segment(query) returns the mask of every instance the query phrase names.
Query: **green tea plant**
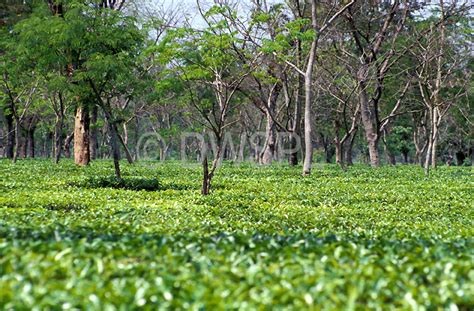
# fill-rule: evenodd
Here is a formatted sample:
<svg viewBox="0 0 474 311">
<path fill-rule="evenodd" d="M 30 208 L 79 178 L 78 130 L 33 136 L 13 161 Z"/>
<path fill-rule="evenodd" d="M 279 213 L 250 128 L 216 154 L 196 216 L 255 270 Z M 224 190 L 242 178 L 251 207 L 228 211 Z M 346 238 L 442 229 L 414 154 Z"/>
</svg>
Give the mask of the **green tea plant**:
<svg viewBox="0 0 474 311">
<path fill-rule="evenodd" d="M 89 167 L 79 168 L 67 160 L 56 166 L 47 161 L 20 161 L 15 164 L 0 160 L 0 309 L 90 309 L 94 310 L 157 309 L 205 310 L 228 309 L 329 309 L 431 309 L 470 310 L 474 304 L 473 177 L 471 169 L 464 167 L 441 167 L 427 178 L 421 168 L 412 166 L 385 167 L 375 170 L 358 164 L 345 172 L 332 165 L 321 166 L 309 177 L 301 177 L 300 168 L 277 165 L 266 167 L 225 163 L 215 181 L 214 191 L 208 197 L 200 194 L 201 167 L 172 162 L 150 168 L 150 163 L 123 167 L 123 184 L 118 185 L 110 176 L 112 162 L 94 161 Z"/>
</svg>

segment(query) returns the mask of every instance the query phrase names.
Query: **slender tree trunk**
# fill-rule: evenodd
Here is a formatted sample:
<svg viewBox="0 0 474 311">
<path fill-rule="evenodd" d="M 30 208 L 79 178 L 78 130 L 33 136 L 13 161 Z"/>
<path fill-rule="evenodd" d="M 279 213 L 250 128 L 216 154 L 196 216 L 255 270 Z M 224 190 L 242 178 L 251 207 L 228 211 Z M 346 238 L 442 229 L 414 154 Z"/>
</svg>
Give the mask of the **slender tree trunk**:
<svg viewBox="0 0 474 311">
<path fill-rule="evenodd" d="M 203 168 L 203 175 L 202 188 L 202 192 L 201 190 L 202 195 L 208 195 L 210 191 L 210 185 L 209 170 L 208 165 L 207 154 L 206 154 L 204 155 L 203 156 L 202 164 Z"/>
<path fill-rule="evenodd" d="M 312 93 L 312 74 L 308 72 L 305 78 L 305 91 L 304 126 L 304 133 L 305 149 L 305 153 L 303 167 L 303 175 L 310 175 L 311 173 L 312 157 L 313 153 L 312 136 L 312 117 L 311 113 Z"/>
<path fill-rule="evenodd" d="M 27 132 L 27 136 L 28 152 L 28 156 L 31 158 L 35 158 L 35 142 L 34 135 L 36 128 L 36 126 L 34 125 L 30 125 Z"/>
<path fill-rule="evenodd" d="M 357 132 L 357 127 L 350 135 L 349 139 L 346 142 L 346 146 L 343 148 L 344 152 L 344 158 L 345 162 L 348 166 L 352 166 L 353 164 L 353 159 L 352 154 L 353 146 Z"/>
<path fill-rule="evenodd" d="M 291 129 L 290 140 L 290 144 L 291 152 L 289 156 L 289 166 L 296 166 L 298 163 L 298 153 L 301 142 L 301 124 L 302 104 L 302 100 L 304 97 L 304 79 L 302 75 L 298 74 L 297 80 L 298 80 L 296 93 L 295 98 L 295 106 L 294 117 Z M 297 42 L 297 65 L 300 69 L 302 62 L 302 52 L 301 43 L 299 39 Z"/>
<path fill-rule="evenodd" d="M 8 110 L 4 110 L 5 117 L 6 121 L 6 139 L 5 156 L 10 159 L 13 159 L 14 155 L 15 141 L 15 126 L 13 113 L 11 112 L 6 113 L 7 111 Z"/>
<path fill-rule="evenodd" d="M 334 145 L 335 145 L 335 152 L 336 164 L 340 165 L 338 166 L 342 166 L 344 165 L 343 158 L 343 150 L 342 145 L 339 140 L 338 138 L 337 138 Z"/>
<path fill-rule="evenodd" d="M 343 160 L 343 143 L 341 143 L 341 140 L 339 136 L 340 134 L 340 123 L 338 119 L 337 118 L 334 122 L 335 134 L 334 142 L 335 150 L 335 154 L 336 164 L 342 167 L 342 169 L 344 165 Z"/>
<path fill-rule="evenodd" d="M 243 162 L 245 159 L 245 146 L 247 138 L 247 136 L 245 132 L 243 130 L 242 133 L 240 135 L 240 139 L 238 156 L 238 160 L 239 162 Z"/>
<path fill-rule="evenodd" d="M 327 164 L 331 163 L 331 161 L 333 154 L 332 150 L 330 140 L 323 136 L 325 135 L 321 134 L 321 140 L 323 145 L 325 156 L 325 161 Z"/>
<path fill-rule="evenodd" d="M 62 132 L 63 128 L 63 117 L 58 115 L 56 118 L 55 130 L 54 135 L 54 147 L 55 145 L 54 151 L 55 163 L 59 163 L 61 155 Z"/>
<path fill-rule="evenodd" d="M 23 128 L 21 128 L 20 133 L 21 133 L 20 140 L 20 154 L 21 158 L 25 159 L 27 157 L 27 153 L 28 143 L 27 141 L 28 137 L 27 130 L 26 130 Z"/>
<path fill-rule="evenodd" d="M 380 165 L 379 155 L 378 148 L 378 140 L 379 140 L 377 127 L 376 124 L 376 113 L 371 105 L 367 95 L 366 86 L 365 82 L 359 80 L 359 99 L 361 107 L 361 116 L 362 122 L 365 132 L 365 136 L 367 141 L 369 154 L 370 163 L 372 167 L 379 167 Z"/>
<path fill-rule="evenodd" d="M 439 116 L 439 112 L 438 108 L 434 108 L 433 113 L 433 130 L 432 137 L 433 135 L 432 141 L 431 162 L 431 168 L 436 170 L 437 166 L 437 148 L 438 140 Z"/>
<path fill-rule="evenodd" d="M 133 164 L 133 158 L 127 146 L 127 144 L 126 142 L 119 133 L 118 130 L 117 126 L 118 125 L 114 124 L 114 130 L 116 133 L 120 143 L 123 146 L 127 160 L 129 164 Z M 128 137 L 127 138 L 128 140 Z"/>
<path fill-rule="evenodd" d="M 270 114 L 274 114 L 274 112 L 267 112 L 266 115 L 266 137 L 265 144 L 261 159 L 261 163 L 267 165 L 272 163 L 275 151 L 276 145 L 276 127 L 275 123 Z M 271 109 L 273 108 L 268 108 Z"/>
<path fill-rule="evenodd" d="M 111 108 L 109 101 L 105 102 L 102 102 L 102 109 L 105 115 L 108 126 L 110 138 L 110 144 L 114 163 L 115 173 L 116 178 L 121 179 L 120 160 L 120 151 L 119 144 L 123 142 L 119 134 L 118 130 L 117 125 L 112 115 Z M 98 100 L 102 100 L 99 97 Z"/>
<path fill-rule="evenodd" d="M 429 110 L 430 118 L 430 130 L 428 134 L 428 142 L 424 165 L 425 174 L 427 175 L 429 174 L 430 164 L 431 158 L 432 160 L 433 142 L 434 122 L 433 123 L 434 117 L 434 110 L 431 106 Z"/>
<path fill-rule="evenodd" d="M 76 112 L 74 134 L 74 157 L 76 165 L 84 166 L 88 165 L 90 161 L 90 146 L 89 133 L 90 123 L 89 110 L 86 104 L 77 108 Z"/>
<path fill-rule="evenodd" d="M 70 158 L 71 157 L 70 146 L 72 141 L 74 137 L 74 132 L 68 135 L 67 136 L 64 141 L 63 147 L 64 155 L 66 158 Z"/>
<path fill-rule="evenodd" d="M 351 140 L 349 140 L 347 145 L 345 149 L 344 147 L 344 160 L 347 166 L 351 166 L 353 165 L 352 150 L 352 145 Z"/>
<path fill-rule="evenodd" d="M 140 122 L 138 116 L 135 116 L 135 133 L 133 137 L 134 137 L 134 153 L 133 158 L 136 162 L 138 160 L 139 154 L 140 151 L 138 150 L 139 146 L 138 147 L 139 140 L 140 126 Z"/>
<path fill-rule="evenodd" d="M 222 143 L 223 143 L 221 136 L 217 136 L 217 149 L 210 170 L 208 166 L 207 153 L 207 149 L 203 152 L 202 157 L 203 172 L 202 195 L 209 195 L 211 188 L 211 183 L 221 157 L 223 149 Z"/>
<path fill-rule="evenodd" d="M 403 154 L 404 163 L 407 164 L 409 163 L 408 158 L 408 153 L 406 152 L 401 153 Z"/>
<path fill-rule="evenodd" d="M 93 160 L 97 158 L 98 143 L 98 131 L 97 127 L 98 109 L 97 105 L 93 105 L 91 112 L 90 123 L 91 123 L 90 134 L 90 147 L 89 145 L 90 152 L 90 156 L 91 160 Z"/>
<path fill-rule="evenodd" d="M 14 164 L 17 160 L 20 154 L 21 144 L 21 127 L 18 118 L 15 118 L 15 150 L 14 155 L 12 160 Z"/>
<path fill-rule="evenodd" d="M 128 133 L 128 128 L 126 123 L 123 123 L 122 128 L 123 126 L 123 141 L 126 146 L 128 143 L 129 136 Z"/>
<path fill-rule="evenodd" d="M 317 1 L 313 0 L 311 3 L 311 17 L 312 27 L 315 32 L 315 36 L 311 44 L 304 79 L 305 98 L 304 113 L 304 124 L 305 146 L 305 155 L 303 165 L 303 175 L 311 175 L 311 168 L 313 152 L 312 139 L 312 119 L 311 108 L 313 97 L 312 87 L 313 77 L 313 72 L 316 56 L 318 40 L 317 11 Z"/>
<path fill-rule="evenodd" d="M 107 121 L 108 123 L 110 135 L 110 142 L 112 150 L 112 154 L 114 163 L 115 174 L 116 178 L 120 179 L 121 177 L 120 162 L 120 157 L 119 140 L 118 133 L 113 122 L 113 120 L 108 119 Z"/>
<path fill-rule="evenodd" d="M 161 162 L 165 161 L 167 156 L 167 152 L 170 146 L 169 144 L 165 144 L 163 143 L 161 148 L 160 149 L 160 160 Z"/>
</svg>

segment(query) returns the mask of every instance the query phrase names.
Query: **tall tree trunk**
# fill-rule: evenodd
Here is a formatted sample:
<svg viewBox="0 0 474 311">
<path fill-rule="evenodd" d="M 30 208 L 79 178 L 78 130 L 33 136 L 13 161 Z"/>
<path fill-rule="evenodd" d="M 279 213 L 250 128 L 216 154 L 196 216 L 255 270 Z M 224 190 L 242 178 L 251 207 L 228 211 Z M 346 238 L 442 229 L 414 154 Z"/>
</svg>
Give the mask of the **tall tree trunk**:
<svg viewBox="0 0 474 311">
<path fill-rule="evenodd" d="M 120 162 L 119 164 L 120 158 L 119 139 L 117 130 L 113 120 L 108 119 L 107 121 L 109 126 L 110 138 L 110 142 L 112 150 L 112 154 L 114 163 L 115 174 L 116 178 L 121 179 Z"/>
<path fill-rule="evenodd" d="M 312 119 L 311 108 L 313 97 L 312 87 L 313 77 L 313 72 L 316 56 L 318 34 L 317 33 L 318 29 L 317 18 L 317 1 L 313 0 L 311 6 L 311 15 L 312 27 L 315 32 L 315 36 L 311 44 L 308 60 L 304 77 L 305 100 L 304 111 L 304 125 L 305 153 L 303 165 L 303 175 L 311 175 L 311 168 L 313 152 L 312 137 Z"/>
<path fill-rule="evenodd" d="M 430 167 L 430 163 L 432 159 L 433 145 L 433 140 L 434 124 L 433 119 L 434 121 L 434 111 L 433 107 L 430 107 L 429 111 L 430 119 L 430 130 L 428 134 L 428 142 L 424 165 L 425 174 L 428 175 Z"/>
<path fill-rule="evenodd" d="M 439 117 L 440 119 L 439 113 L 439 109 L 436 107 L 433 112 L 433 130 L 432 137 L 433 135 L 432 141 L 431 162 L 431 168 L 436 170 L 437 166 L 437 149 L 438 139 Z"/>
<path fill-rule="evenodd" d="M 321 132 L 320 136 L 321 138 L 321 142 L 323 146 L 325 155 L 325 162 L 329 164 L 331 161 L 333 154 L 332 146 L 329 138 L 326 138 Z"/>
<path fill-rule="evenodd" d="M 129 150 L 125 140 L 124 140 L 120 134 L 119 134 L 117 125 L 115 123 L 114 126 L 114 130 L 116 133 L 119 140 L 119 143 L 123 146 L 127 160 L 129 164 L 133 164 L 133 158 Z M 127 138 L 128 140 L 128 137 Z"/>
<path fill-rule="evenodd" d="M 343 146 L 340 142 L 338 138 L 337 138 L 334 145 L 335 145 L 335 156 L 336 164 L 337 164 L 342 167 L 344 165 L 343 154 Z"/>
<path fill-rule="evenodd" d="M 89 145 L 90 152 L 90 156 L 91 160 L 93 160 L 97 158 L 98 143 L 98 131 L 97 127 L 98 111 L 98 107 L 97 105 L 93 105 L 91 112 L 90 123 L 91 123 L 90 134 L 90 147 Z"/>
<path fill-rule="evenodd" d="M 71 156 L 70 147 L 72 139 L 73 141 L 74 136 L 74 132 L 68 135 L 67 136 L 64 141 L 63 147 L 64 155 L 66 158 L 70 158 Z"/>
<path fill-rule="evenodd" d="M 273 113 L 274 115 L 274 111 L 267 111 L 266 116 L 266 138 L 263 153 L 262 151 L 261 162 L 263 164 L 271 164 L 273 160 L 274 155 L 276 146 L 276 126 L 274 121 L 272 118 Z M 271 109 L 273 108 L 269 108 L 267 109 Z"/>
<path fill-rule="evenodd" d="M 84 166 L 88 165 L 90 161 L 90 136 L 89 138 L 90 121 L 89 110 L 86 104 L 85 106 L 79 106 L 76 111 L 75 121 L 74 136 L 74 157 L 76 165 Z"/>
<path fill-rule="evenodd" d="M 27 137 L 28 151 L 28 155 L 30 158 L 34 158 L 35 156 L 35 142 L 34 135 L 36 127 L 35 125 L 30 125 L 27 132 Z"/>
<path fill-rule="evenodd" d="M 312 91 L 312 75 L 308 75 L 310 76 L 305 79 L 305 99 L 304 122 L 304 133 L 305 149 L 305 153 L 303 167 L 303 175 L 311 175 L 311 168 L 313 151 L 312 138 L 312 118 L 311 113 Z"/>
<path fill-rule="evenodd" d="M 208 195 L 210 191 L 210 187 L 209 170 L 207 156 L 207 154 L 206 154 L 204 155 L 203 156 L 202 164 L 203 170 L 203 177 L 201 193 L 203 195 Z"/>
<path fill-rule="evenodd" d="M 217 149 L 210 170 L 208 166 L 207 153 L 207 148 L 201 148 L 201 150 L 204 149 L 202 153 L 203 178 L 201 195 L 209 195 L 211 188 L 211 183 L 221 157 L 223 149 L 223 141 L 221 135 L 216 135 L 217 143 L 216 141 Z M 205 144 L 205 142 L 202 143 Z"/>
<path fill-rule="evenodd" d="M 352 152 L 354 139 L 355 137 L 355 133 L 347 142 L 345 147 L 343 148 L 344 152 L 344 161 L 348 167 L 353 165 L 353 159 Z"/>
<path fill-rule="evenodd" d="M 101 100 L 101 106 L 103 111 L 105 115 L 108 126 L 110 137 L 110 143 L 114 164 L 115 174 L 116 178 L 121 179 L 120 162 L 120 151 L 119 144 L 123 142 L 119 134 L 116 122 L 112 114 L 110 102 L 107 99 L 107 102 L 103 102 L 98 96 L 98 100 Z"/>
<path fill-rule="evenodd" d="M 364 81 L 359 80 L 359 99 L 361 107 L 361 117 L 363 125 L 368 146 L 369 155 L 370 163 L 372 167 L 379 167 L 380 165 L 379 155 L 378 148 L 378 140 L 379 140 L 377 127 L 376 122 L 376 113 L 369 100 L 366 89 L 366 85 Z"/>
<path fill-rule="evenodd" d="M 404 163 L 407 164 L 409 163 L 408 156 L 408 152 L 402 152 L 403 158 Z"/>
<path fill-rule="evenodd" d="M 24 159 L 27 157 L 27 150 L 28 146 L 27 139 L 27 130 L 25 130 L 22 126 L 20 129 L 20 154 L 19 156 Z"/>
<path fill-rule="evenodd" d="M 135 161 L 138 160 L 140 150 L 138 150 L 139 146 L 139 138 L 140 140 L 139 134 L 141 130 L 140 127 L 140 121 L 138 117 L 139 116 L 135 116 L 135 126 L 134 145 L 134 156 L 133 158 Z"/>
<path fill-rule="evenodd" d="M 6 136 L 7 140 L 6 138 L 5 156 L 10 159 L 13 159 L 14 155 L 15 141 L 15 132 L 14 117 L 13 112 L 7 111 L 10 109 L 7 109 L 3 111 L 5 116 L 6 122 L 6 129 L 7 131 Z"/>
<path fill-rule="evenodd" d="M 245 146 L 247 138 L 247 135 L 243 129 L 240 135 L 239 149 L 238 156 L 238 160 L 239 162 L 243 162 L 245 159 Z"/>
<path fill-rule="evenodd" d="M 335 150 L 335 156 L 336 164 L 342 167 L 342 169 L 344 165 L 343 160 L 343 143 L 341 143 L 341 140 L 339 136 L 340 134 L 340 123 L 338 119 L 337 118 L 334 122 L 335 134 L 334 142 Z"/>
<path fill-rule="evenodd" d="M 63 120 L 62 116 L 57 115 L 56 120 L 54 135 L 54 151 L 55 163 L 59 163 L 61 155 L 62 134 L 63 126 Z"/>
<path fill-rule="evenodd" d="M 21 127 L 18 118 L 15 118 L 15 150 L 14 155 L 12 160 L 14 164 L 15 163 L 20 155 L 21 143 Z"/>
<path fill-rule="evenodd" d="M 302 104 L 302 100 L 304 97 L 304 79 L 302 75 L 298 74 L 297 80 L 298 80 L 296 93 L 295 98 L 295 106 L 294 117 L 292 121 L 291 131 L 290 136 L 290 144 L 291 152 L 289 156 L 289 166 L 296 166 L 298 163 L 298 150 L 301 145 L 301 124 Z M 301 68 L 302 60 L 302 53 L 301 42 L 299 39 L 297 42 L 297 66 Z"/>
<path fill-rule="evenodd" d="M 126 146 L 128 143 L 129 136 L 128 133 L 128 128 L 126 123 L 123 123 L 122 128 L 123 126 L 123 141 Z"/>
</svg>

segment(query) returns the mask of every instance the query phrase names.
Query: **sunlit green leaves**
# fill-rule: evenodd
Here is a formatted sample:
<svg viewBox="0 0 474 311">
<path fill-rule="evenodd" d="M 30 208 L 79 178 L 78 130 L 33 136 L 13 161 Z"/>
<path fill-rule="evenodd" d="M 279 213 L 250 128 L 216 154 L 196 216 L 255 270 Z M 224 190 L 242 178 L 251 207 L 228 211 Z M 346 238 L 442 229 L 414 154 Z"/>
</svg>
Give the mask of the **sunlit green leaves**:
<svg viewBox="0 0 474 311">
<path fill-rule="evenodd" d="M 420 168 L 408 166 L 386 167 L 376 170 L 357 165 L 344 172 L 334 166 L 323 166 L 310 178 L 301 178 L 299 169 L 282 166 L 263 167 L 225 163 L 215 181 L 211 196 L 202 197 L 199 192 L 201 172 L 199 166 L 148 162 L 123 167 L 126 185 L 119 185 L 109 174 L 113 163 L 98 160 L 83 170 L 67 160 L 56 167 L 48 161 L 21 161 L 15 165 L 0 160 L 0 304 L 9 307 L 45 307 L 61 306 L 92 309 L 156 307 L 180 309 L 217 308 L 256 309 L 261 308 L 382 309 L 389 305 L 400 310 L 414 307 L 463 309 L 472 305 L 474 293 L 472 222 L 472 172 L 467 168 L 442 167 L 428 179 Z M 148 191 L 144 187 L 159 187 L 157 191 Z"/>
</svg>

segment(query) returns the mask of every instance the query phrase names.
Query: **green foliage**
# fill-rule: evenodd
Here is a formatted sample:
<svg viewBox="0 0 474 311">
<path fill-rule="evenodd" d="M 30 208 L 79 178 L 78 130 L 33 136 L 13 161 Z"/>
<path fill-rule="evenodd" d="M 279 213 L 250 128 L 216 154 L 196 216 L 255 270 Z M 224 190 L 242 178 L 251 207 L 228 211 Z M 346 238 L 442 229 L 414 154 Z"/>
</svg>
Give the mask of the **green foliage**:
<svg viewBox="0 0 474 311">
<path fill-rule="evenodd" d="M 412 137 L 413 133 L 411 128 L 402 126 L 395 126 L 388 137 L 388 142 L 389 148 L 398 152 L 402 154 L 408 154 L 413 148 Z"/>
<path fill-rule="evenodd" d="M 113 96 L 125 94 L 129 95 L 139 82 L 136 78 L 140 56 L 144 43 L 144 33 L 138 28 L 137 21 L 133 18 L 116 11 L 96 8 L 78 1 L 71 1 L 67 6 L 64 16 L 52 16 L 45 4 L 38 6 L 31 17 L 24 20 L 16 25 L 10 46 L 12 65 L 18 72 L 29 71 L 43 78 L 46 89 L 52 92 L 69 92 L 82 98 L 88 98 L 96 91 L 102 95 Z M 92 89 L 91 84 L 95 84 L 97 91 Z"/>
<path fill-rule="evenodd" d="M 137 191 L 142 190 L 151 191 L 160 190 L 162 186 L 158 179 L 154 178 L 147 179 L 145 178 L 123 178 L 119 179 L 113 176 L 107 177 L 101 177 L 93 176 L 95 177 L 90 177 L 81 182 L 72 182 L 71 185 L 80 187 L 89 188 L 107 188 L 124 189 L 135 190 Z"/>
<path fill-rule="evenodd" d="M 199 192 L 201 173 L 199 166 L 184 166 L 180 163 L 141 163 L 123 168 L 124 180 L 160 180 L 161 191 L 137 191 L 121 188 L 84 187 L 84 181 L 109 182 L 110 162 L 97 160 L 84 170 L 65 160 L 56 167 L 48 161 L 21 161 L 15 165 L 5 160 L 0 162 L 0 305 L 7 309 L 56 309 L 151 309 L 383 309 L 387 306 L 397 309 L 470 309 L 474 302 L 472 171 L 461 167 L 441 167 L 428 178 L 420 168 L 412 166 L 386 167 L 376 170 L 361 166 L 350 167 L 346 173 L 334 166 L 323 166 L 310 177 L 301 178 L 300 169 L 283 166 L 259 167 L 226 163 L 216 177 L 212 194 L 204 198 Z"/>
</svg>

